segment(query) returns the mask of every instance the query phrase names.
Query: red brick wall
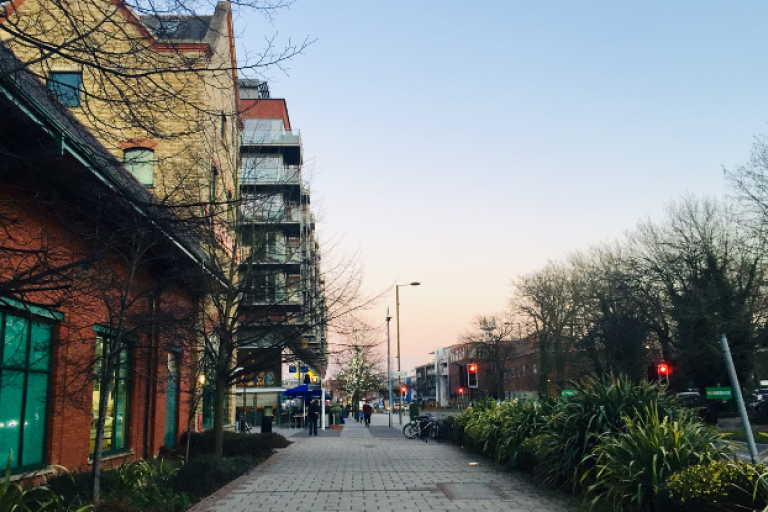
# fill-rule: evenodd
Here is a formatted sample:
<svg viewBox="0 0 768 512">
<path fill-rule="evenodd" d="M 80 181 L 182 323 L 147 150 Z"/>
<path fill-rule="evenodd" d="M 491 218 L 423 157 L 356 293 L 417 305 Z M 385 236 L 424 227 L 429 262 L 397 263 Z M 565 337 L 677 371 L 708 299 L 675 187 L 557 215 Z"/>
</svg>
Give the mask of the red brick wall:
<svg viewBox="0 0 768 512">
<path fill-rule="evenodd" d="M 241 102 L 241 117 L 244 119 L 283 119 L 286 131 L 291 131 L 291 127 L 286 104 L 285 99 L 262 99 L 258 100 L 250 99 L 243 99 Z"/>
<path fill-rule="evenodd" d="M 93 386 L 84 366 L 94 358 L 96 332 L 93 328 L 95 324 L 109 324 L 109 315 L 103 297 L 86 292 L 90 278 L 96 273 L 108 270 L 119 276 L 127 275 L 127 268 L 118 258 L 109 256 L 89 269 L 83 269 L 81 281 L 73 282 L 63 298 L 49 293 L 29 295 L 27 299 L 49 304 L 58 298 L 59 311 L 66 317 L 55 326 L 51 365 L 51 393 L 49 398 L 47 444 L 47 465 L 60 465 L 71 471 L 88 470 L 89 447 Z M 148 438 L 149 456 L 157 455 L 163 444 L 165 421 L 166 343 L 173 341 L 159 336 L 153 340 L 147 335 L 133 352 L 133 371 L 131 376 L 129 420 L 127 448 L 133 450 L 138 458 L 143 456 L 145 434 Z M 60 261 L 88 253 L 88 247 L 74 243 L 55 219 L 36 209 L 34 201 L 23 202 L 10 190 L 0 185 L 0 215 L 8 215 L 16 221 L 5 226 L 12 231 L 6 243 L 16 240 L 21 246 L 37 237 L 58 248 Z M 195 304 L 193 297 L 186 291 L 172 288 L 163 292 L 160 302 L 179 311 L 193 311 Z M 185 433 L 187 422 L 189 382 L 182 382 L 179 397 L 178 433 Z M 135 290 L 148 289 L 158 282 L 159 277 L 142 268 L 137 274 Z M 148 380 L 151 388 L 149 407 L 149 432 L 145 433 L 146 407 L 146 393 Z M 180 369 L 189 365 L 189 355 L 185 352 L 179 362 Z M 153 367 L 148 370 L 147 355 L 150 350 L 153 356 Z M 119 463 L 123 459 L 115 459 L 105 463 L 105 467 Z M 137 308 L 148 307 L 146 303 L 138 303 Z M 3 210 L 13 204 L 12 212 Z"/>
</svg>

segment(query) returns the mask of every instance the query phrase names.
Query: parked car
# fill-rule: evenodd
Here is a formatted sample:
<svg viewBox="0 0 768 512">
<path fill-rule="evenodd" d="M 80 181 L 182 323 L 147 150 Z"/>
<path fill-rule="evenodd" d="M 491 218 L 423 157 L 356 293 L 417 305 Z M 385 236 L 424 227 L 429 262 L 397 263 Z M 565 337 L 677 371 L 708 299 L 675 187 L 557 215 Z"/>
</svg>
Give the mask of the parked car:
<svg viewBox="0 0 768 512">
<path fill-rule="evenodd" d="M 757 389 L 752 394 L 751 407 L 759 411 L 763 409 L 768 406 L 768 389 Z"/>
<path fill-rule="evenodd" d="M 702 397 L 700 392 L 696 389 L 690 388 L 682 391 L 677 394 L 677 398 L 680 404 L 684 406 L 693 408 L 697 407 L 701 407 L 706 405 L 706 400 Z"/>
</svg>

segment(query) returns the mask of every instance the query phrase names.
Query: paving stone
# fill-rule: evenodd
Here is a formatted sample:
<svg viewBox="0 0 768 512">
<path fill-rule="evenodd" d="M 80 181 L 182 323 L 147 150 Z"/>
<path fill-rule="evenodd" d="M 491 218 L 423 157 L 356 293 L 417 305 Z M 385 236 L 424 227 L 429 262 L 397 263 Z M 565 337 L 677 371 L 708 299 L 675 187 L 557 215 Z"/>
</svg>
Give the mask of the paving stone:
<svg viewBox="0 0 768 512">
<path fill-rule="evenodd" d="M 192 512 L 330 511 L 425 512 L 471 510 L 509 512 L 570 512 L 575 511 L 555 495 L 538 488 L 522 476 L 497 470 L 490 462 L 468 454 L 451 444 L 405 439 L 396 417 L 393 429 L 387 428 L 387 415 L 374 414 L 370 428 L 348 419 L 343 431 L 326 431 L 315 437 L 308 437 L 304 429 L 279 429 L 275 431 L 290 435 L 293 444 L 274 455 L 266 462 L 219 493 L 193 507 Z M 468 466 L 471 461 L 478 462 L 478 466 Z"/>
</svg>

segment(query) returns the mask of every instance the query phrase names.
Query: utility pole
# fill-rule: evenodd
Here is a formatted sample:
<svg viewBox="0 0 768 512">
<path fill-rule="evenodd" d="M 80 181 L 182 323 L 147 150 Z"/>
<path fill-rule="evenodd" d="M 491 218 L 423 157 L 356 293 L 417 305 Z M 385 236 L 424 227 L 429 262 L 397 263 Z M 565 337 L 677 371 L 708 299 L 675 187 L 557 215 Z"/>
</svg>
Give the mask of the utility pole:
<svg viewBox="0 0 768 512">
<path fill-rule="evenodd" d="M 389 314 L 389 308 L 388 306 L 386 319 L 387 325 L 387 353 L 388 357 L 387 364 L 387 376 L 388 398 L 389 403 L 388 412 L 388 424 L 391 429 L 392 427 L 392 408 L 394 403 L 393 396 L 391 361 L 390 327 L 390 322 L 392 318 Z"/>
<path fill-rule="evenodd" d="M 400 425 L 404 424 L 403 423 L 402 415 L 403 401 L 401 369 L 400 342 L 399 310 L 399 287 L 404 286 L 419 286 L 420 282 L 412 282 L 407 284 L 397 285 L 395 286 L 396 290 L 396 313 L 397 335 L 397 348 L 398 370 L 398 387 L 400 391 L 399 418 Z"/>
<path fill-rule="evenodd" d="M 400 378 L 401 365 L 400 344 L 399 308 L 399 285 L 396 285 L 396 318 L 397 340 L 397 348 L 398 370 L 398 389 L 400 389 L 400 399 L 398 411 L 400 425 L 402 426 L 403 422 L 402 417 L 402 413 L 403 401 Z"/>
</svg>

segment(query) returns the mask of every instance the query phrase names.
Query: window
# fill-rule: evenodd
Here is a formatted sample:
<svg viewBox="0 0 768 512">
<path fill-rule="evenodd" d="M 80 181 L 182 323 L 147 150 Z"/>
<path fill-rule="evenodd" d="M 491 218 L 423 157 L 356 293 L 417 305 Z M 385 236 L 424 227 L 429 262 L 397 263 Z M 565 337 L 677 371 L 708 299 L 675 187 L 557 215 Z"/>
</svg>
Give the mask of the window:
<svg viewBox="0 0 768 512">
<path fill-rule="evenodd" d="M 159 19 L 155 31 L 158 38 L 169 38 L 173 37 L 176 33 L 179 25 L 179 18 L 167 18 L 165 19 Z"/>
<path fill-rule="evenodd" d="M 110 389 L 107 405 L 103 448 L 104 452 L 111 452 L 123 450 L 127 447 L 130 377 L 131 363 L 129 350 L 126 346 L 119 353 L 116 363 L 116 368 Z M 100 375 L 104 358 L 111 352 L 111 340 L 108 334 L 101 332 L 96 336 L 96 362 L 94 366 L 95 375 Z M 94 452 L 96 436 L 96 425 L 98 418 L 99 403 L 101 394 L 101 387 L 97 377 L 94 381 L 92 403 L 93 403 L 90 442 L 90 453 Z M 107 331 L 102 328 L 96 328 L 100 331 Z"/>
<path fill-rule="evenodd" d="M 11 468 L 40 466 L 44 464 L 45 440 L 47 417 L 47 405 L 50 369 L 50 349 L 52 333 L 52 325 L 35 321 L 8 313 L 0 313 L 0 327 L 2 343 L 0 347 L 0 436 L 0 458 L 5 464 L 12 451 Z"/>
<path fill-rule="evenodd" d="M 268 157 L 247 157 L 243 158 L 242 167 L 242 179 L 247 182 L 251 182 L 255 181 L 260 182 L 276 182 L 283 179 L 284 167 L 281 156 L 270 156 Z"/>
<path fill-rule="evenodd" d="M 177 358 L 176 354 L 170 353 L 167 354 L 167 371 L 166 396 L 166 413 L 165 424 L 164 445 L 167 447 L 173 447 L 176 443 L 178 416 L 179 373 Z"/>
<path fill-rule="evenodd" d="M 141 148 L 129 148 L 124 151 L 124 166 L 142 185 L 150 187 L 153 185 L 154 165 L 154 153 L 151 149 Z"/>
<path fill-rule="evenodd" d="M 71 107 L 76 107 L 80 105 L 80 101 L 82 88 L 82 72 L 51 72 L 47 82 L 48 88 L 59 100 L 64 106 Z"/>
<path fill-rule="evenodd" d="M 209 198 L 211 203 L 215 203 L 217 198 L 216 180 L 219 173 L 217 168 L 214 164 L 211 167 L 211 175 L 209 193 Z"/>
</svg>

